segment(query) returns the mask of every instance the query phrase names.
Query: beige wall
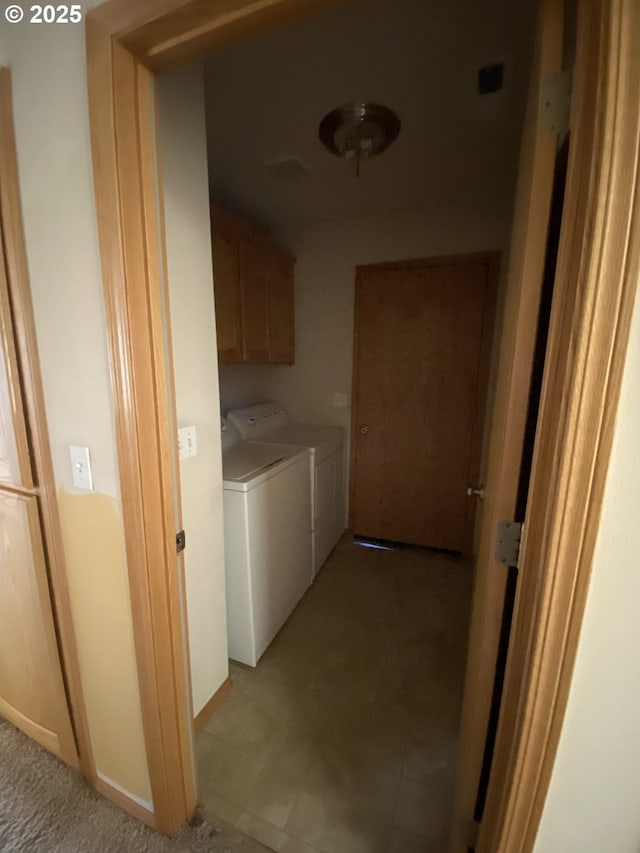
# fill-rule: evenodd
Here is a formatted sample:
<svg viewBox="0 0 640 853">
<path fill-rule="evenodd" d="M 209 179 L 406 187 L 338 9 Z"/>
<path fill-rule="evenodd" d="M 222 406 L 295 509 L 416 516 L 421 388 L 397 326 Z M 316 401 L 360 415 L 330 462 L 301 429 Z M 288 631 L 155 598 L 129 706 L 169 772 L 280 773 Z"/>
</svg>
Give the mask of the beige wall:
<svg viewBox="0 0 640 853">
<path fill-rule="evenodd" d="M 187 538 L 185 565 L 188 621 L 194 713 L 198 713 L 228 676 L 219 403 L 209 211 L 207 162 L 202 73 L 200 66 L 164 75 L 158 85 L 159 141 L 164 194 L 169 291 L 178 427 L 196 425 L 198 455 L 180 462 L 183 524 Z"/>
<path fill-rule="evenodd" d="M 635 311 L 601 519 L 588 598 L 568 705 L 550 786 L 535 847 L 536 853 L 638 853 L 640 846 L 640 678 L 640 305 L 637 301 Z"/>
<path fill-rule="evenodd" d="M 292 367 L 257 368 L 253 367 L 221 368 L 220 378 L 223 407 L 232 400 L 241 406 L 271 398 L 282 403 L 296 421 L 343 426 L 350 433 L 354 288 L 355 266 L 360 264 L 461 253 L 497 250 L 502 252 L 504 269 L 510 233 L 511 200 L 500 197 L 494 200 L 478 199 L 477 205 L 452 203 L 449 207 L 441 205 L 436 210 L 396 213 L 291 230 L 277 236 L 297 257 L 295 270 L 296 286 L 295 322 L 296 326 L 296 364 Z M 349 401 L 348 408 L 334 408 L 334 392 L 347 392 Z"/>
<path fill-rule="evenodd" d="M 79 647 L 80 669 L 97 772 L 148 804 L 151 798 L 141 717 L 116 456 L 114 427 L 92 180 L 86 84 L 84 25 L 8 25 L 1 19 L 5 58 L 12 68 L 19 169 L 30 275 L 55 477 L 60 494 L 63 534 L 75 628 Z M 72 485 L 68 446 L 73 443 L 90 447 L 95 494 L 79 493 Z"/>
<path fill-rule="evenodd" d="M 253 366 L 219 365 L 220 403 L 221 411 L 225 414 L 230 410 L 240 408 L 260 402 L 268 402 L 266 394 L 276 368 L 270 367 Z"/>
</svg>

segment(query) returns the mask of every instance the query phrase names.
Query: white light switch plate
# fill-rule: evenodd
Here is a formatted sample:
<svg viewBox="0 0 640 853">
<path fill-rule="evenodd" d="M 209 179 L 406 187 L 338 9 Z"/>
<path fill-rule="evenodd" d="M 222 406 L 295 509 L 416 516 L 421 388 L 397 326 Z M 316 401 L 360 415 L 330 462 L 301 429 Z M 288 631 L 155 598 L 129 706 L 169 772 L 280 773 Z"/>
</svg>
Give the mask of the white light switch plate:
<svg viewBox="0 0 640 853">
<path fill-rule="evenodd" d="M 178 429 L 178 445 L 179 459 L 183 460 L 197 455 L 197 445 L 196 430 L 195 425 Z"/>
<path fill-rule="evenodd" d="M 70 445 L 70 454 L 72 469 L 72 476 L 74 487 L 88 491 L 93 491 L 93 487 L 89 448 L 85 447 Z"/>
<path fill-rule="evenodd" d="M 343 392 L 336 392 L 334 395 L 334 407 L 341 408 L 346 408 L 348 405 L 348 394 Z"/>
</svg>

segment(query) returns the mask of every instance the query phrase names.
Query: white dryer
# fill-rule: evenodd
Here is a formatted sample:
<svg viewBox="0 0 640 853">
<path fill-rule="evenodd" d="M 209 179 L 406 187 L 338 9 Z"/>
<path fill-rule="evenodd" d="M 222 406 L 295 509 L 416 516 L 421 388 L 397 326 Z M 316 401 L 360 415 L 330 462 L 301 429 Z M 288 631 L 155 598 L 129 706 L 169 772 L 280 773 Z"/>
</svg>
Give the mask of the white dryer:
<svg viewBox="0 0 640 853">
<path fill-rule="evenodd" d="M 312 521 L 310 490 L 309 450 L 298 447 L 240 441 L 234 429 L 222 420 L 222 457 L 228 649 L 230 658 L 251 666 L 256 664 L 311 583 L 312 551 L 310 536 Z"/>
<path fill-rule="evenodd" d="M 275 403 L 266 403 L 228 412 L 227 419 L 237 430 L 242 439 L 273 445 L 291 445 L 301 448 L 308 448 L 310 452 L 311 494 L 313 521 L 312 537 L 313 547 L 313 576 L 314 578 L 345 530 L 345 491 L 344 428 L 292 423 L 283 407 Z"/>
</svg>

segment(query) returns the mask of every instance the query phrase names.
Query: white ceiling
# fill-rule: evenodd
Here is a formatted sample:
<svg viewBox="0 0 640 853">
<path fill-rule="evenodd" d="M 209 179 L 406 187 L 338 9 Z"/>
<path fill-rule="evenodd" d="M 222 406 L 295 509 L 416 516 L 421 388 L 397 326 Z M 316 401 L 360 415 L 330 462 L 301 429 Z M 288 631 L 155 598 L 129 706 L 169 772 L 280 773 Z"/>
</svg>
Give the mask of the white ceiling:
<svg viewBox="0 0 640 853">
<path fill-rule="evenodd" d="M 276 232 L 295 224 L 365 216 L 378 210 L 425 209 L 451 200 L 452 196 L 477 203 L 500 196 L 510 203 L 515 173 L 533 28 L 533 0 L 347 0 L 279 30 L 241 41 L 209 57 L 205 69 L 210 182 L 213 197 L 222 205 Z M 364 163 L 360 179 L 354 176 L 354 164 L 331 155 L 318 140 L 318 123 L 329 110 L 357 98 L 389 105 L 401 118 L 402 128 L 397 141 L 383 154 Z M 485 96 L 477 95 L 477 71 L 482 65 L 505 61 L 504 90 Z M 309 176 L 295 183 L 276 176 L 264 164 L 290 157 L 300 159 Z"/>
</svg>

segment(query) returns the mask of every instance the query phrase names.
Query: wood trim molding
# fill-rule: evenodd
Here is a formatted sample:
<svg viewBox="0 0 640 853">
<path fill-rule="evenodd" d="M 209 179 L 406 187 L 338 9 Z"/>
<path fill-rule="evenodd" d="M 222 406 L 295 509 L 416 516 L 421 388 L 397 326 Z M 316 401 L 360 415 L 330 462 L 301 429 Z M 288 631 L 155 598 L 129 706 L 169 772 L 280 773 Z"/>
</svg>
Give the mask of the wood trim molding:
<svg viewBox="0 0 640 853">
<path fill-rule="evenodd" d="M 637 34 L 640 30 L 640 5 L 634 0 L 587 0 L 579 5 L 578 46 L 573 102 L 572 139 L 552 316 L 527 515 L 527 528 L 499 728 L 486 812 L 477 847 L 479 853 L 527 853 L 533 849 L 564 718 L 587 593 L 612 442 L 632 312 L 640 270 L 640 199 L 638 174 L 640 145 L 640 55 L 637 49 Z"/>
<path fill-rule="evenodd" d="M 64 749 L 61 743 L 59 735 L 55 732 L 44 727 L 28 717 L 0 696 L 0 712 L 1 716 L 18 728 L 26 735 L 51 752 L 55 756 L 64 760 Z"/>
<path fill-rule="evenodd" d="M 141 97 L 142 113 L 141 120 L 147 123 L 147 147 L 142 156 L 149 166 L 156 161 L 156 175 L 146 172 L 147 210 L 157 218 L 158 238 L 160 246 L 158 273 L 162 284 L 158 305 L 162 318 L 164 330 L 164 358 L 167 388 L 167 409 L 170 419 L 168 426 L 169 435 L 176 435 L 178 420 L 177 416 L 174 363 L 173 359 L 168 267 L 165 233 L 165 214 L 161 151 L 155 143 L 159 136 L 159 114 L 155 106 L 156 88 L 151 74 L 145 76 L 148 87 Z M 183 656 L 184 694 L 185 702 L 178 702 L 179 723 L 181 731 L 187 731 L 193 715 L 192 702 L 193 697 L 190 652 L 189 626 L 186 612 L 180 604 L 187 601 L 186 578 L 187 558 L 184 551 L 177 555 L 176 572 L 172 579 L 170 602 L 173 621 L 177 629 L 174 635 L 174 656 Z M 167 500 L 173 495 L 173 531 L 183 529 L 181 484 L 177 444 L 167 439 L 164 460 L 164 472 Z M 197 788 L 195 776 L 185 771 L 185 798 L 189 814 L 195 809 L 197 802 Z M 149 190 L 154 179 L 156 184 L 156 201 L 149 196 Z M 172 534 L 171 539 L 172 550 L 175 542 Z"/>
<path fill-rule="evenodd" d="M 144 804 L 136 798 L 135 799 L 113 781 L 101 776 L 97 776 L 94 785 L 96 790 L 116 805 L 153 829 L 157 829 L 156 821 L 154 812 Z"/>
<path fill-rule="evenodd" d="M 156 214 L 155 179 L 151 180 L 152 163 L 145 163 L 143 153 L 154 149 L 154 124 L 150 122 L 151 77 L 147 69 L 88 16 L 87 25 L 88 79 L 94 174 L 113 388 L 116 405 L 116 428 L 127 555 L 131 590 L 135 643 L 147 755 L 157 829 L 173 834 L 195 807 L 194 771 L 192 762 L 190 698 L 186 690 L 185 652 L 181 631 L 181 605 L 176 553 L 167 381 L 159 272 L 158 221 Z"/>
<path fill-rule="evenodd" d="M 227 677 L 221 686 L 208 701 L 194 719 L 193 724 L 194 732 L 199 731 L 205 724 L 214 712 L 220 705 L 229 693 L 232 687 L 233 683 L 230 677 Z"/>
<path fill-rule="evenodd" d="M 160 185 L 159 163 L 156 157 L 157 116 L 155 102 L 155 78 L 148 69 L 136 62 L 138 148 L 142 206 L 146 255 L 147 305 L 137 316 L 138 328 L 151 320 L 150 339 L 153 350 L 153 389 L 155 397 L 155 414 L 144 407 L 139 416 L 142 443 L 147 430 L 155 426 L 157 433 L 157 455 L 150 471 L 155 475 L 157 466 L 162 504 L 161 515 L 157 514 L 157 522 L 163 524 L 162 559 L 165 566 L 165 576 L 158 585 L 158 608 L 164 608 L 164 584 L 168 590 L 167 610 L 160 610 L 170 629 L 170 647 L 157 649 L 161 661 L 164 656 L 168 679 L 165 690 L 160 684 L 161 695 L 168 695 L 170 690 L 182 699 L 174 704 L 177 720 L 176 745 L 180 750 L 185 813 L 189 815 L 195 809 L 197 798 L 191 744 L 192 700 L 187 618 L 181 603 L 187 599 L 184 578 L 185 557 L 177 558 L 175 533 L 182 527 L 179 471 L 177 464 L 175 396 L 164 226 L 164 203 Z"/>
<path fill-rule="evenodd" d="M 96 777 L 82 688 L 57 502 L 39 361 L 22 217 L 13 113 L 11 73 L 7 67 L 0 69 L 0 206 L 7 274 L 21 374 L 21 386 L 30 434 L 34 467 L 55 621 L 62 661 L 63 677 L 69 703 L 81 772 L 91 781 Z"/>
<path fill-rule="evenodd" d="M 143 64 L 153 70 L 165 69 L 186 60 L 194 60 L 236 39 L 295 21 L 317 8 L 323 8 L 345 0 L 214 0 L 139 0 L 134 5 L 128 0 L 112 0 L 96 8 L 91 14 L 93 19 L 113 36 Z"/>
</svg>

